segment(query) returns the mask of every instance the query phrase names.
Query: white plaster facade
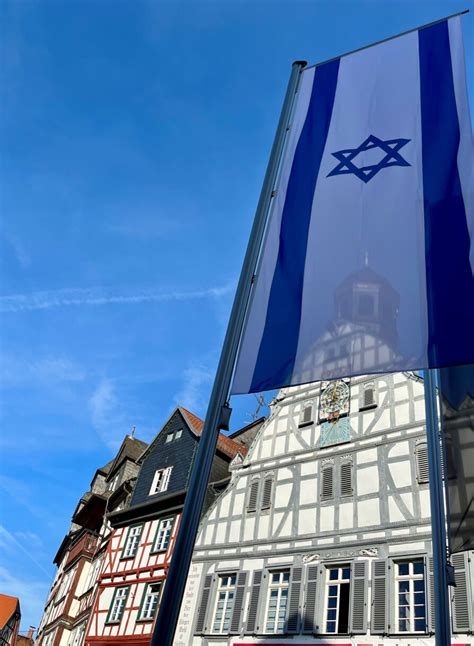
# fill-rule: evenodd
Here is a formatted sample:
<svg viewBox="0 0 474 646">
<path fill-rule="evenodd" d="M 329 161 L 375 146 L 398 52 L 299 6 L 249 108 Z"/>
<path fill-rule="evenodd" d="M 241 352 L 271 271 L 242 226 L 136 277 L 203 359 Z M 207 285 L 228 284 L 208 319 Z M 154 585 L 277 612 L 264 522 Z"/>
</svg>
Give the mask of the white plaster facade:
<svg viewBox="0 0 474 646">
<path fill-rule="evenodd" d="M 205 516 L 201 524 L 175 640 L 175 646 L 267 644 L 327 644 L 433 644 L 433 582 L 431 570 L 430 513 L 426 465 L 423 382 L 410 372 L 351 378 L 347 434 L 341 441 L 321 447 L 321 434 L 329 428 L 319 422 L 320 396 L 327 384 L 316 383 L 282 390 L 271 405 L 271 414 L 254 441 L 245 460 L 234 460 L 232 479 L 228 487 Z M 473 614 L 474 552 L 464 552 L 454 557 L 458 587 L 453 589 L 453 643 L 466 644 L 473 639 Z M 373 402 L 369 407 L 363 391 L 372 388 Z"/>
</svg>

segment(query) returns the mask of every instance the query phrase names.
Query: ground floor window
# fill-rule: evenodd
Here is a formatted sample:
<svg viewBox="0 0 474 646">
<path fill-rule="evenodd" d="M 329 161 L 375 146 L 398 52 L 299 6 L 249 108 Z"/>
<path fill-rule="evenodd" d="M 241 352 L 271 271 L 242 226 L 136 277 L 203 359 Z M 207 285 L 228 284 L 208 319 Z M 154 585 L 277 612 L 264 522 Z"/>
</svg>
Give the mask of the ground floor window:
<svg viewBox="0 0 474 646">
<path fill-rule="evenodd" d="M 399 561 L 395 563 L 395 606 L 397 626 L 399 632 L 426 632 L 426 602 L 425 579 L 425 572 L 424 559 L 419 559 Z"/>
<path fill-rule="evenodd" d="M 229 633 L 231 619 L 234 606 L 236 586 L 236 573 L 218 576 L 218 585 L 212 630 L 213 633 Z"/>
<path fill-rule="evenodd" d="M 269 580 L 265 623 L 265 631 L 268 633 L 284 633 L 285 629 L 288 599 L 290 572 L 289 570 L 271 571 L 269 574 Z"/>
<path fill-rule="evenodd" d="M 326 567 L 326 589 L 325 612 L 325 632 L 330 633 L 348 633 L 349 625 L 350 585 L 351 569 L 349 564 L 339 566 Z"/>
</svg>

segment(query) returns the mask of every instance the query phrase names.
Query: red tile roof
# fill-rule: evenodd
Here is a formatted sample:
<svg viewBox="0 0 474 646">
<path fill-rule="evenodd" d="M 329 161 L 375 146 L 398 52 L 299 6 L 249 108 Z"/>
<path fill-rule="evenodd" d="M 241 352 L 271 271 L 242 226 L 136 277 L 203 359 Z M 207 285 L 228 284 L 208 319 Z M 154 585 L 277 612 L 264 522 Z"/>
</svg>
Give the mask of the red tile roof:
<svg viewBox="0 0 474 646">
<path fill-rule="evenodd" d="M 239 453 L 244 457 L 247 453 L 248 449 L 220 432 L 218 437 L 217 448 L 223 453 L 229 457 L 234 458 Z M 182 412 L 193 430 L 199 435 L 200 435 L 204 426 L 204 421 L 183 407 L 179 406 L 180 411 Z"/>
<path fill-rule="evenodd" d="M 19 600 L 18 598 L 2 594 L 0 594 L 0 629 L 4 629 L 3 628 L 14 614 L 18 611 L 19 613 Z"/>
</svg>

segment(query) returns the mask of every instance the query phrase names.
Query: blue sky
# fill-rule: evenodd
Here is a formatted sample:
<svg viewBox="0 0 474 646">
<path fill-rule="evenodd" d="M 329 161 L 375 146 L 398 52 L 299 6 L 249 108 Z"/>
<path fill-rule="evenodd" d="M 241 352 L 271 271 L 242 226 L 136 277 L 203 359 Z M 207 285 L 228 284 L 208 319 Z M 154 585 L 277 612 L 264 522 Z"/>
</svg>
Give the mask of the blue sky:
<svg viewBox="0 0 474 646">
<path fill-rule="evenodd" d="M 3 104 L 0 121 L 3 155 L 1 159 L 0 302 L 0 592 L 21 596 L 24 629 L 38 623 L 54 570 L 52 561 L 80 494 L 87 489 L 95 469 L 109 460 L 125 434 L 135 425 L 138 438 L 150 441 L 178 402 L 203 416 L 292 61 L 298 59 L 317 62 L 471 6 L 470 1 L 353 1 L 233 2 L 114 0 L 91 1 L 4 0 L 0 7 Z M 463 19 L 470 95 L 474 94 L 473 16 Z M 233 429 L 249 421 L 257 405 L 252 395 L 234 402 Z"/>
</svg>

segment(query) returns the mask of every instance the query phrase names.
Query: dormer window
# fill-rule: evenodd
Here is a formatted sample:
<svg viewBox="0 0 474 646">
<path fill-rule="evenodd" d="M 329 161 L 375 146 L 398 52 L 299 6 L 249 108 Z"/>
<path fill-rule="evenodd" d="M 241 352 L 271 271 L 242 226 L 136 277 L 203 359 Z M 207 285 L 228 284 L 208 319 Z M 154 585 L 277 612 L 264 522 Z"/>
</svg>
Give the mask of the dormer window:
<svg viewBox="0 0 474 646">
<path fill-rule="evenodd" d="M 154 495 L 158 493 L 161 493 L 167 490 L 169 483 L 171 474 L 173 467 L 166 467 L 168 468 L 157 470 L 155 473 L 152 484 L 150 490 L 149 495 Z"/>
<path fill-rule="evenodd" d="M 119 480 L 120 473 L 118 472 L 114 477 L 108 484 L 107 489 L 109 491 L 115 491 L 116 488 L 118 484 Z"/>
</svg>

